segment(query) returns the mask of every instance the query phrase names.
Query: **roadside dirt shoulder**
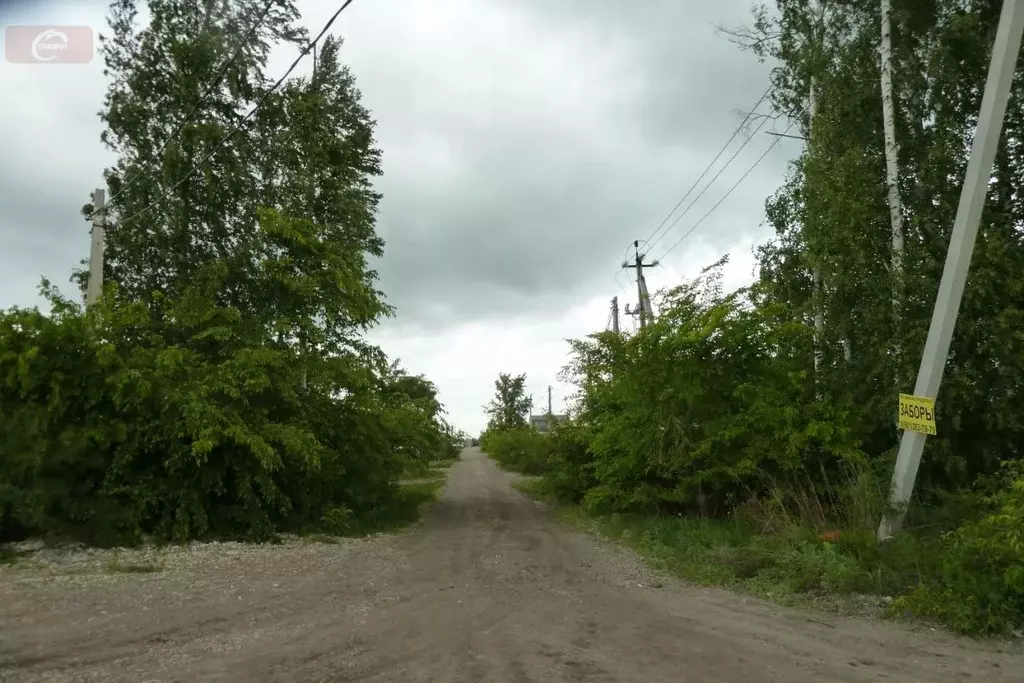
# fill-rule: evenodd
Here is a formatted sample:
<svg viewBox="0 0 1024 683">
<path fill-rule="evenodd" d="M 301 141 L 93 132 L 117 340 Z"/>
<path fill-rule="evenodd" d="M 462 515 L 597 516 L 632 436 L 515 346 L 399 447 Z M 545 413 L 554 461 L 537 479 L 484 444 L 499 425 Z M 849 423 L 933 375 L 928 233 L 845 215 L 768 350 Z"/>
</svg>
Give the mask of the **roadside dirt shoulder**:
<svg viewBox="0 0 1024 683">
<path fill-rule="evenodd" d="M 96 553 L 53 567 L 0 567 L 0 681 L 412 681 L 514 683 L 557 681 L 713 682 L 768 681 L 1020 681 L 1024 655 L 999 646 L 884 622 L 807 614 L 721 591 L 700 589 L 650 571 L 632 552 L 560 525 L 546 508 L 511 488 L 513 479 L 473 448 L 451 469 L 441 499 L 406 533 L 328 544 L 293 540 L 278 546 L 210 544 L 154 551 L 152 557 L 119 554 L 120 571 L 106 555 Z M 132 562 L 157 564 L 160 570 L 144 573 L 129 569 Z"/>
</svg>

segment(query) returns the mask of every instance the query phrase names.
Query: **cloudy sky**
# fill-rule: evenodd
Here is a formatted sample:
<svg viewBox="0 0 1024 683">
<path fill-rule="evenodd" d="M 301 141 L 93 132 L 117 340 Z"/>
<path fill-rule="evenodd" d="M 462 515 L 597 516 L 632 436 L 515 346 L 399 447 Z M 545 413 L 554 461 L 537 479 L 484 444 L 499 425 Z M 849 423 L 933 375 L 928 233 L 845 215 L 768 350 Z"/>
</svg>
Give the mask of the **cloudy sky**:
<svg viewBox="0 0 1024 683">
<path fill-rule="evenodd" d="M 499 372 L 525 373 L 539 407 L 552 384 L 556 413 L 571 390 L 555 378 L 567 355 L 565 340 L 605 328 L 611 297 L 635 305 L 635 283 L 618 268 L 631 241 L 648 238 L 708 164 L 767 86 L 769 67 L 729 43 L 714 26 L 746 23 L 751 0 L 356 0 L 334 26 L 346 41 L 343 53 L 376 120 L 384 162 L 379 230 L 388 245 L 379 266 L 383 288 L 399 314 L 373 332 L 373 339 L 408 368 L 435 380 L 457 426 L 476 433 L 485 425 L 482 410 Z M 106 86 L 99 57 L 89 64 L 1 64 L 0 167 L 0 307 L 39 305 L 37 285 L 44 275 L 72 294 L 67 275 L 88 252 L 88 227 L 78 211 L 114 159 L 101 147 L 98 112 Z M 784 179 L 787 162 L 799 153 L 800 141 L 784 139 L 715 211 L 649 273 L 650 290 L 669 286 L 729 252 L 727 285 L 740 286 L 753 277 L 752 247 L 771 236 L 764 224 L 763 202 Z M 104 1 L 16 3 L 0 0 L 0 25 L 84 25 L 104 30 Z M 763 132 L 754 136 L 720 178 L 650 252 L 657 259 L 703 216 L 775 140 Z M 317 33 L 336 7 L 325 0 L 298 0 L 307 27 Z M 271 64 L 271 74 L 283 73 L 293 56 L 281 53 Z M 722 157 L 729 159 L 742 137 Z"/>
</svg>

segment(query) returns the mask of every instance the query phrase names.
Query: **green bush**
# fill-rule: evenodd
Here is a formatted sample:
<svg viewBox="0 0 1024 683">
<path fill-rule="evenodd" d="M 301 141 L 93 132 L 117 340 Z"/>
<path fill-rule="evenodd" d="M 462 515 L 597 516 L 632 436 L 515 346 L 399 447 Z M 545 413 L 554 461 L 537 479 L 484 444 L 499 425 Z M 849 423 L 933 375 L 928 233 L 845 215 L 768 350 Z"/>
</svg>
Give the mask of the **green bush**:
<svg viewBox="0 0 1024 683">
<path fill-rule="evenodd" d="M 395 389 L 394 372 L 354 355 L 301 360 L 294 348 L 260 339 L 230 308 L 217 306 L 197 288 L 177 301 L 163 301 L 160 315 L 142 304 L 123 303 L 113 294 L 87 313 L 47 288 L 52 313 L 17 309 L 0 314 L 0 502 L 0 540 L 14 540 L 33 533 L 68 536 L 99 544 L 134 542 L 148 534 L 163 539 L 185 539 L 208 535 L 268 539 L 278 530 L 323 523 L 332 528 L 342 521 L 337 512 L 346 509 L 355 517 L 373 515 L 396 500 L 396 480 L 408 457 L 432 460 L 456 450 L 452 430 L 415 399 Z"/>
<path fill-rule="evenodd" d="M 548 459 L 551 452 L 552 443 L 549 436 L 529 427 L 523 427 L 506 430 L 493 430 L 485 432 L 481 439 L 481 448 L 504 468 L 530 475 L 541 475 L 548 471 L 549 467 Z"/>
<path fill-rule="evenodd" d="M 414 509 L 395 481 L 406 466 L 452 457 L 456 440 L 431 382 L 404 372 L 364 339 L 367 331 L 390 312 L 370 263 L 384 254 L 375 223 L 380 195 L 372 190 L 381 169 L 373 122 L 340 55 L 340 41 L 328 38 L 319 46 L 316 79 L 299 78 L 269 92 L 262 54 L 302 33 L 295 13 L 286 9 L 249 33 L 250 53 L 230 62 L 216 78 L 248 86 L 228 88 L 216 101 L 192 102 L 191 92 L 214 76 L 211 55 L 246 11 L 245 2 L 180 6 L 149 2 L 151 21 L 139 25 L 131 2 L 110 5 L 110 40 L 101 46 L 109 68 L 102 138 L 117 157 L 104 174 L 109 201 L 102 214 L 107 225 L 102 297 L 86 312 L 46 286 L 51 313 L 17 309 L 0 313 L 0 541 L 35 534 L 69 535 L 94 543 L 132 542 L 146 535 L 178 540 L 210 535 L 268 539 L 279 530 L 315 526 L 359 528 L 362 519 L 387 519 L 395 507 Z M 252 124 L 217 143 L 222 152 L 199 163 L 210 134 L 244 114 Z M 164 154 L 152 155 L 152 141 L 187 112 L 191 109 Z M 186 76 L 163 57 L 172 52 L 188 66 Z M 73 277 L 85 293 L 90 273 L 80 269 Z"/>
<path fill-rule="evenodd" d="M 828 500 L 830 479 L 840 480 L 848 469 L 862 466 L 866 460 L 849 428 L 849 405 L 840 399 L 820 401 L 815 398 L 813 379 L 805 372 L 807 356 L 812 347 L 812 329 L 793 321 L 792 312 L 772 306 L 755 307 L 744 292 L 721 295 L 715 273 L 664 294 L 660 318 L 638 334 L 629 337 L 607 332 L 571 342 L 572 358 L 566 376 L 580 388 L 580 409 L 552 461 L 552 478 L 568 500 L 582 500 L 591 510 L 727 515 L 751 497 L 763 497 L 774 489 L 802 490 L 813 500 Z"/>
<path fill-rule="evenodd" d="M 559 500 L 572 503 L 579 503 L 590 489 L 594 487 L 593 464 L 594 460 L 589 448 L 590 436 L 585 428 L 580 426 L 575 420 L 556 423 L 548 436 L 550 445 L 545 483 L 547 490 Z"/>
<path fill-rule="evenodd" d="M 897 609 L 904 608 L 921 615 L 938 619 L 959 631 L 969 633 L 1000 633 L 1012 630 L 1024 630 L 1024 467 L 1016 463 L 1008 469 L 1010 480 L 1006 488 L 987 498 L 992 510 L 978 520 L 968 522 L 943 537 L 936 565 L 921 584 L 897 603 Z"/>
</svg>

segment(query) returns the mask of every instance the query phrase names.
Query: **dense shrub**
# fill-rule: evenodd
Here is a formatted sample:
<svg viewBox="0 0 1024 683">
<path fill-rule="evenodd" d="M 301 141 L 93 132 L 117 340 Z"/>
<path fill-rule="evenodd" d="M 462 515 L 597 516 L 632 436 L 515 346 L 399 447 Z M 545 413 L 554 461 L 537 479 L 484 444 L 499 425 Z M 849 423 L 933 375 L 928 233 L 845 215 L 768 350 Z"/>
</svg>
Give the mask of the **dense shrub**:
<svg viewBox="0 0 1024 683">
<path fill-rule="evenodd" d="M 279 529 L 318 525 L 331 529 L 358 528 L 360 520 L 380 518 L 397 495 L 396 476 L 411 465 L 450 457 L 457 446 L 431 382 L 405 373 L 365 340 L 365 332 L 392 310 L 384 301 L 368 259 L 383 256 L 383 242 L 375 232 L 381 155 L 352 74 L 341 62 L 340 41 L 330 36 L 319 42 L 315 74 L 272 87 L 263 54 L 307 39 L 292 0 L 282 0 L 246 34 L 247 50 L 236 53 L 229 38 L 255 15 L 255 0 L 209 4 L 148 2 L 148 21 L 139 23 L 136 2 L 112 2 L 102 51 L 108 77 L 101 138 L 117 158 L 106 171 L 104 295 L 88 312 L 46 289 L 51 313 L 20 309 L 0 313 L 0 540 L 38 533 L 69 535 L 101 543 L 137 540 L 141 535 L 183 539 L 212 534 L 265 539 Z M 81 270 L 73 277 L 84 290 L 90 274 Z"/>
<path fill-rule="evenodd" d="M 547 435 L 529 427 L 521 427 L 507 430 L 496 430 L 485 432 L 480 441 L 483 450 L 505 468 L 530 475 L 540 475 L 548 471 L 548 458 L 551 452 L 551 440 Z"/>
<path fill-rule="evenodd" d="M 549 448 L 545 481 L 545 490 L 560 500 L 578 504 L 595 484 L 593 472 L 593 458 L 589 451 L 590 435 L 586 428 L 574 421 L 570 420 L 556 423 L 548 434 Z"/>
<path fill-rule="evenodd" d="M 266 538 L 276 530 L 336 520 L 339 513 L 367 515 L 387 504 L 394 494 L 396 477 L 409 457 L 430 460 L 451 455 L 456 437 L 429 407 L 396 388 L 408 377 L 354 356 L 301 361 L 293 347 L 255 341 L 229 309 L 210 306 L 198 293 L 167 305 L 159 322 L 144 305 L 122 303 L 113 295 L 87 314 L 48 289 L 52 313 L 18 309 L 0 314 L 0 512 L 0 538 L 7 540 L 31 533 L 56 533 L 102 544 L 137 540 L 143 535 L 181 539 L 211 534 Z"/>
<path fill-rule="evenodd" d="M 664 296 L 660 318 L 637 335 L 625 336 L 604 332 L 572 343 L 573 356 L 564 376 L 579 388 L 574 416 L 547 435 L 546 472 L 539 491 L 582 506 L 605 531 L 625 539 L 656 561 L 697 581 L 741 585 L 760 594 L 872 592 L 895 598 L 894 610 L 936 618 L 962 632 L 991 633 L 1024 628 L 1024 480 L 1019 463 L 1009 465 L 1007 477 L 982 477 L 976 489 L 925 488 L 908 514 L 906 531 L 880 546 L 874 532 L 884 510 L 894 454 L 891 450 L 870 457 L 861 450 L 859 409 L 835 394 L 823 401 L 806 363 L 813 350 L 810 326 L 792 323 L 792 312 L 759 299 L 758 290 L 722 296 L 714 271 Z M 528 460 L 521 436 L 513 435 L 495 440 L 490 449 L 500 461 Z"/>
<path fill-rule="evenodd" d="M 897 395 L 912 391 L 946 261 L 950 227 L 956 222 L 998 15 L 990 1 L 937 0 L 894 8 L 891 65 L 900 96 L 886 97 L 879 85 L 879 3 L 772 3 L 756 8 L 752 25 L 732 33 L 740 44 L 773 63 L 770 115 L 789 118 L 807 141 L 764 208 L 774 238 L 756 248 L 755 282 L 747 289 L 724 295 L 716 267 L 655 301 L 658 319 L 635 334 L 600 333 L 574 342 L 567 379 L 579 388 L 572 439 L 550 456 L 546 488 L 596 514 L 663 523 L 666 535 L 688 515 L 714 526 L 749 521 L 755 533 L 724 555 L 767 582 L 797 590 L 848 590 L 863 583 L 889 595 L 911 594 L 900 604 L 964 630 L 978 633 L 1017 628 L 1024 622 L 1020 475 L 979 495 L 975 489 L 998 472 L 1002 461 L 1021 461 L 1024 423 L 1020 388 L 1024 385 L 1024 277 L 1024 207 L 1020 189 L 1024 184 L 1024 66 L 1018 65 L 994 158 L 970 268 L 936 403 L 938 432 L 926 440 L 904 533 L 879 546 L 873 534 L 887 500 L 898 440 Z M 714 557 L 677 538 L 671 542 L 656 542 L 683 567 L 691 556 Z M 897 123 L 886 131 L 884 111 Z M 781 538 L 796 528 L 802 538 Z"/>
<path fill-rule="evenodd" d="M 1008 467 L 1007 486 L 985 500 L 990 510 L 978 520 L 968 521 L 955 530 L 944 534 L 938 550 L 938 560 L 924 581 L 908 596 L 897 604 L 918 614 L 938 618 L 959 631 L 988 633 L 1001 632 L 1011 629 L 1024 630 L 1024 468 L 1015 463 Z"/>
<path fill-rule="evenodd" d="M 722 297 L 713 275 L 674 289 L 664 299 L 660 319 L 640 334 L 628 337 L 606 332 L 572 343 L 573 358 L 567 375 L 581 389 L 575 425 L 555 463 L 559 486 L 569 498 L 581 499 L 593 510 L 665 512 L 687 511 L 709 515 L 724 515 L 748 499 L 778 488 L 811 489 L 810 495 L 827 498 L 827 483 L 819 473 L 830 472 L 838 479 L 843 471 L 865 460 L 847 426 L 847 407 L 841 402 L 825 403 L 815 400 L 813 383 L 804 370 L 804 356 L 811 346 L 807 327 L 785 322 L 782 310 L 753 308 L 741 293 Z"/>
</svg>

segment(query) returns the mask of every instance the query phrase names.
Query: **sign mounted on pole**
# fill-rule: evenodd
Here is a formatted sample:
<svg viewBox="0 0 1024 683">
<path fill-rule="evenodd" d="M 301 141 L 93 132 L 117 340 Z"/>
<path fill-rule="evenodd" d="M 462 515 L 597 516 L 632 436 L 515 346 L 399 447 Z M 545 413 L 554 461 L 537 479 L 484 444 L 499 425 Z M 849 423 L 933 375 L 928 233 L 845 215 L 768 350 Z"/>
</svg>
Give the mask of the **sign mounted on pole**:
<svg viewBox="0 0 1024 683">
<path fill-rule="evenodd" d="M 1024 32 L 1024 0 L 1002 0 L 1002 8 L 991 54 L 987 79 L 982 98 L 961 194 L 939 287 L 914 389 L 915 394 L 935 398 L 938 394 L 966 282 L 972 254 L 991 179 L 991 173 L 998 148 Z M 893 476 L 890 496 L 891 508 L 879 525 L 878 540 L 883 541 L 891 537 L 901 526 L 907 505 L 911 499 L 926 437 L 911 428 L 903 431 Z M 901 414 L 899 421 L 902 427 L 905 421 Z"/>
<path fill-rule="evenodd" d="M 899 410 L 898 421 L 900 429 L 907 430 L 929 435 L 936 435 L 936 423 L 934 405 L 934 399 L 900 393 L 899 398 Z"/>
</svg>

